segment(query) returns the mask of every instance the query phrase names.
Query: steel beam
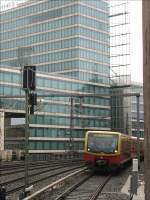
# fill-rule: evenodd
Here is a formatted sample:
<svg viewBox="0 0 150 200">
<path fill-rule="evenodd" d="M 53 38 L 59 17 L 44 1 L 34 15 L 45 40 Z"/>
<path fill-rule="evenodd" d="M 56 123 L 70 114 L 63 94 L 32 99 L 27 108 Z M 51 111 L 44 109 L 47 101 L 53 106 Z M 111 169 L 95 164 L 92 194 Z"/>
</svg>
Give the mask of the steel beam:
<svg viewBox="0 0 150 200">
<path fill-rule="evenodd" d="M 121 94 L 123 93 L 119 94 L 120 93 L 116 94 L 112 94 L 114 93 L 107 94 L 103 93 L 102 95 L 102 93 L 98 94 L 88 93 L 85 94 L 81 93 L 83 94 L 79 93 L 63 93 L 59 92 L 61 93 L 50 93 L 46 95 L 37 95 L 38 98 L 45 97 L 74 97 L 78 98 L 89 97 L 100 97 L 98 98 L 105 97 L 113 97 L 118 96 L 127 97 L 136 96 L 140 96 L 140 93 L 127 93 Z M 0 96 L 1 99 L 18 98 L 18 99 L 23 98 L 25 99 L 25 96 L 21 96 L 17 95 L 15 96 Z"/>
</svg>

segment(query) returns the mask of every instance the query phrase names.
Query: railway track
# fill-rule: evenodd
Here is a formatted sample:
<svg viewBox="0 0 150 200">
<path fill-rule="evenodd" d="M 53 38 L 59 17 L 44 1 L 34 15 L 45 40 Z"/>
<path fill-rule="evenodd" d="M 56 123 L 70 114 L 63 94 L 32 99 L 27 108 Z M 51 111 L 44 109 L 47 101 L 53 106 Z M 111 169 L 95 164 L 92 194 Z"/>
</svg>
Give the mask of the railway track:
<svg viewBox="0 0 150 200">
<path fill-rule="evenodd" d="M 41 170 L 37 172 L 37 170 L 35 173 L 31 173 L 31 175 L 29 172 L 29 178 L 39 175 L 45 173 L 55 170 L 58 170 L 63 168 L 66 167 L 72 166 L 72 164 L 63 164 L 60 166 L 61 165 L 53 166 L 49 166 L 47 169 L 47 166 L 45 170 Z M 16 182 L 23 180 L 24 180 L 25 176 L 23 174 L 23 176 L 11 179 L 11 180 L 1 182 L 2 185 L 5 186 L 6 186 L 12 183 L 13 184 Z"/>
<path fill-rule="evenodd" d="M 114 176 L 108 175 L 95 175 L 89 172 L 85 166 L 82 170 L 78 170 L 79 173 L 76 172 L 74 177 L 69 173 L 71 172 L 66 170 L 67 176 L 62 178 L 62 173 L 58 174 L 57 181 L 56 178 L 52 181 L 48 182 L 47 186 L 46 187 L 44 186 L 40 188 L 36 188 L 33 192 L 32 195 L 24 199 L 25 200 L 41 200 L 45 199 L 52 200 L 106 200 L 110 199 L 114 200 L 115 199 L 129 200 L 133 199 L 128 195 L 123 193 L 121 193 L 121 189 L 124 184 L 125 183 L 130 172 L 130 168 L 128 168 L 122 171 L 118 172 L 118 174 Z M 72 176 L 71 180 L 68 179 Z M 53 175 L 56 177 L 56 174 Z M 10 199 L 13 200 L 15 199 Z"/>
<path fill-rule="evenodd" d="M 100 183 L 97 188 L 93 193 L 91 196 L 90 198 L 89 196 L 89 200 L 94 200 L 98 199 L 99 196 L 105 186 L 111 178 L 111 175 L 110 175 L 107 177 L 106 178 L 103 183 Z"/>
<path fill-rule="evenodd" d="M 29 178 L 29 184 L 31 185 L 35 185 L 36 183 L 36 185 L 42 182 L 42 181 L 49 180 L 52 178 L 56 178 L 56 177 L 65 173 L 66 173 L 70 172 L 79 168 L 81 168 L 81 166 L 77 165 L 76 167 L 74 164 L 73 168 L 71 164 L 71 167 L 69 167 L 67 166 L 69 165 L 65 166 L 58 167 L 50 171 L 50 170 L 45 171 L 40 174 L 39 172 L 33 175 L 33 173 Z M 24 183 L 24 177 L 19 178 L 17 181 L 17 178 L 15 183 L 14 180 L 9 181 L 2 184 L 6 186 L 7 196 L 20 191 L 25 188 Z M 32 180 L 31 178 L 32 175 Z"/>
<path fill-rule="evenodd" d="M 55 160 L 45 161 L 41 161 L 29 162 L 29 166 L 37 166 L 48 165 L 53 163 L 54 164 L 59 164 L 65 162 L 78 162 L 83 160 L 79 159 L 75 160 L 77 159 L 69 159 L 71 160 L 67 159 L 69 160 L 61 160 L 57 161 Z M 12 169 L 24 168 L 24 161 L 21 161 L 16 163 L 10 162 L 9 164 L 7 163 L 0 163 L 0 172 L 6 171 Z"/>
<path fill-rule="evenodd" d="M 51 167 L 56 167 L 61 165 L 68 164 L 68 161 L 63 161 L 65 162 L 57 162 L 49 163 L 51 162 L 47 163 L 39 164 L 36 165 L 36 163 L 34 167 L 34 165 L 29 165 L 29 171 L 38 170 Z M 19 173 L 24 172 L 24 166 L 19 167 L 10 169 L 1 169 L 0 171 L 1 177 L 10 175 Z M 76 162 L 77 161 L 71 161 L 72 164 Z M 83 161 L 80 162 L 83 163 Z"/>
<path fill-rule="evenodd" d="M 87 175 L 76 183 L 64 191 L 66 192 L 64 192 L 54 199 L 57 200 L 65 200 L 63 199 L 70 200 L 94 200 L 98 199 L 98 197 L 107 183 L 111 178 L 111 175 L 105 177 L 101 176 L 93 176 L 92 174 L 88 174 L 90 175 Z"/>
<path fill-rule="evenodd" d="M 23 199 L 26 200 L 37 200 L 37 199 L 39 200 L 48 199 L 50 200 L 52 195 L 51 196 L 51 192 L 50 193 L 50 198 L 49 195 L 49 191 L 51 191 L 56 188 L 60 188 L 62 185 L 63 184 L 73 179 L 73 178 L 77 178 L 79 176 L 81 177 L 85 172 L 87 169 L 87 167 L 82 167 L 70 173 L 49 184 L 45 187 L 41 189 L 40 189 L 29 196 Z M 53 200 L 55 199 L 53 198 L 52 198 Z"/>
<path fill-rule="evenodd" d="M 3 169 L 18 168 L 24 166 L 24 161 L 19 161 L 21 162 L 14 162 L 2 163 L 1 161 L 0 165 L 0 169 L 3 170 Z M 40 165 L 45 163 L 45 164 L 49 162 L 47 161 L 37 161 L 35 162 L 29 162 L 29 165 L 34 165 L 32 166 L 36 165 Z"/>
</svg>

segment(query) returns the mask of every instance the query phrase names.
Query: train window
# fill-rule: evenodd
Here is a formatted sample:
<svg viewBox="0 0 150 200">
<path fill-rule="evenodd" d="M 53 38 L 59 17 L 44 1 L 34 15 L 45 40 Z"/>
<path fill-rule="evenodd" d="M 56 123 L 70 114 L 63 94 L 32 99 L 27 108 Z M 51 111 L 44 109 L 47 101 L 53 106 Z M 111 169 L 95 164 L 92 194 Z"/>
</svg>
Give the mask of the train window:
<svg viewBox="0 0 150 200">
<path fill-rule="evenodd" d="M 106 134 L 108 135 L 104 134 L 106 135 L 98 134 L 89 134 L 88 139 L 88 143 L 87 147 L 88 151 L 95 152 L 112 153 L 117 152 L 118 150 L 118 136 L 116 135 Z"/>
</svg>

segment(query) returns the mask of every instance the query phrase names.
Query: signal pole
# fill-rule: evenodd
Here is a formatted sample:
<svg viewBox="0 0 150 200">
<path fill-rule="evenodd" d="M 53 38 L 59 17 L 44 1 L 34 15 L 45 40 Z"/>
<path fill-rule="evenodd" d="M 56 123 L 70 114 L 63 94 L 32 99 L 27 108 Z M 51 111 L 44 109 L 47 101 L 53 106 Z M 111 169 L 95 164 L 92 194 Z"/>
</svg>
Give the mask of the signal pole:
<svg viewBox="0 0 150 200">
<path fill-rule="evenodd" d="M 29 89 L 26 89 L 25 92 L 25 106 L 26 110 L 25 119 L 25 189 L 28 188 L 29 184 L 28 179 L 28 170 L 29 154 L 29 103 L 28 105 L 29 99 Z"/>
<path fill-rule="evenodd" d="M 37 97 L 34 92 L 33 94 L 32 91 L 34 91 L 36 87 L 35 78 L 36 67 L 34 66 L 24 66 L 23 77 L 23 88 L 25 92 L 25 186 L 24 190 L 23 197 L 27 197 L 29 195 L 31 187 L 29 189 L 29 176 L 28 172 L 29 166 L 29 130 L 29 116 L 30 114 L 34 114 L 34 105 L 36 105 L 35 97 L 36 99 Z"/>
<path fill-rule="evenodd" d="M 139 111 L 139 101 L 140 95 L 138 95 L 136 96 L 137 104 L 137 152 L 138 164 L 138 168 L 140 168 L 140 139 L 139 141 L 140 135 L 140 126 Z"/>
<path fill-rule="evenodd" d="M 70 139 L 69 143 L 70 141 L 69 147 L 70 151 L 73 150 L 73 140 L 72 136 L 73 124 L 73 102 L 74 100 L 72 96 L 70 99 Z"/>
</svg>

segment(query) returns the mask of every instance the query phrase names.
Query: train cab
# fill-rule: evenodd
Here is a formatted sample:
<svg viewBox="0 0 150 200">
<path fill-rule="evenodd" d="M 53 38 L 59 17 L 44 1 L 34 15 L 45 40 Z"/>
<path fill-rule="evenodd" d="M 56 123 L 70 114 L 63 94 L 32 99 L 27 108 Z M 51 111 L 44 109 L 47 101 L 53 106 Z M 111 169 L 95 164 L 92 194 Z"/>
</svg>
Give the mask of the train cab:
<svg viewBox="0 0 150 200">
<path fill-rule="evenodd" d="M 88 131 L 86 134 L 85 138 L 84 159 L 86 162 L 89 168 L 101 169 L 105 169 L 107 168 L 111 170 L 114 170 L 118 168 L 131 161 L 131 159 L 137 156 L 137 139 L 127 135 L 119 133 L 120 132 L 102 131 Z M 140 142 L 140 152 L 142 153 L 143 146 L 143 142 L 141 140 Z"/>
</svg>

